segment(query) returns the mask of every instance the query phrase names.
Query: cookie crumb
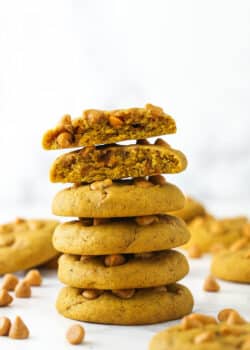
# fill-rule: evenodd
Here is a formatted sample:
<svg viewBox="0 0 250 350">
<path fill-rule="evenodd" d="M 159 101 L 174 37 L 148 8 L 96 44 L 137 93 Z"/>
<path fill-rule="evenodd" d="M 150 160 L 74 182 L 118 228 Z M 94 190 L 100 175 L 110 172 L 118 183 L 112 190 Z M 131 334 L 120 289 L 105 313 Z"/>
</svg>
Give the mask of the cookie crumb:
<svg viewBox="0 0 250 350">
<path fill-rule="evenodd" d="M 195 245 L 191 245 L 188 250 L 188 256 L 191 258 L 198 259 L 196 258 L 201 258 L 202 256 L 202 252 L 199 246 L 194 244 Z"/>
<path fill-rule="evenodd" d="M 218 292 L 220 290 L 220 286 L 213 276 L 211 276 L 211 275 L 207 277 L 204 282 L 203 286 L 203 290 L 207 292 Z"/>
<path fill-rule="evenodd" d="M 75 324 L 68 328 L 66 335 L 66 338 L 70 344 L 75 345 L 81 344 L 85 337 L 85 332 L 84 328 L 80 325 L 79 324 Z"/>
<path fill-rule="evenodd" d="M 12 303 L 13 299 L 11 295 L 10 295 L 6 289 L 1 289 L 0 292 L 0 307 L 7 306 Z"/>
<path fill-rule="evenodd" d="M 27 327 L 21 318 L 22 317 L 17 316 L 16 317 L 13 323 L 10 328 L 9 335 L 10 338 L 15 339 L 25 339 L 29 337 L 29 331 Z"/>
<path fill-rule="evenodd" d="M 18 283 L 19 280 L 18 279 L 15 275 L 8 273 L 4 275 L 2 284 L 2 288 L 8 291 L 13 291 Z"/>
<path fill-rule="evenodd" d="M 9 332 L 11 326 L 11 322 L 10 322 L 9 318 L 5 317 L 0 317 L 0 336 L 7 336 Z"/>
<path fill-rule="evenodd" d="M 40 286 L 42 283 L 42 277 L 39 271 L 40 270 L 35 269 L 31 269 L 26 275 L 24 279 L 30 286 Z"/>
<path fill-rule="evenodd" d="M 31 289 L 30 285 L 27 281 L 23 280 L 18 283 L 15 289 L 15 296 L 18 298 L 30 298 L 31 296 Z"/>
</svg>

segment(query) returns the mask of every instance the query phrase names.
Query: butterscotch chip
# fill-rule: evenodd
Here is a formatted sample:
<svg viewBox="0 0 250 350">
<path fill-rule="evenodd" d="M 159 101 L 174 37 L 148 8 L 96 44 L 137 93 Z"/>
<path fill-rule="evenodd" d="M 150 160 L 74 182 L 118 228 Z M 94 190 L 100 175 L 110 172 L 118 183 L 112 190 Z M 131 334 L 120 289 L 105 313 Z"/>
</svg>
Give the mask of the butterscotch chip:
<svg viewBox="0 0 250 350">
<path fill-rule="evenodd" d="M 154 176 L 150 176 L 149 178 L 149 182 L 150 182 L 155 185 L 164 185 L 166 184 L 166 180 L 164 176 L 160 175 L 156 175 Z"/>
<path fill-rule="evenodd" d="M 61 135 L 60 133 L 56 139 L 56 142 L 60 148 L 65 148 L 70 147 L 70 146 L 72 142 L 72 135 L 68 132 L 62 132 Z"/>
<path fill-rule="evenodd" d="M 79 324 L 75 324 L 68 328 L 66 335 L 66 338 L 70 344 L 75 345 L 82 343 L 82 340 L 83 342 L 85 336 L 85 332 L 84 328 L 80 325 Z"/>
<path fill-rule="evenodd" d="M 123 299 L 129 299 L 133 297 L 135 293 L 135 289 L 121 289 L 119 290 L 112 290 L 112 293 L 119 297 Z"/>
<path fill-rule="evenodd" d="M 143 145 L 150 145 L 150 142 L 146 139 L 138 139 L 140 140 L 136 140 L 136 144 Z"/>
<path fill-rule="evenodd" d="M 102 291 L 101 290 L 91 289 L 86 289 L 82 292 L 82 296 L 86 299 L 92 300 L 98 298 L 102 293 Z"/>
<path fill-rule="evenodd" d="M 193 244 L 193 245 L 188 248 L 188 256 L 191 258 L 201 258 L 202 256 L 202 252 L 198 245 Z"/>
<path fill-rule="evenodd" d="M 119 128 L 123 125 L 123 121 L 117 117 L 111 115 L 109 118 L 109 123 L 115 128 Z"/>
<path fill-rule="evenodd" d="M 107 179 L 102 181 L 97 181 L 90 184 L 90 189 L 93 190 L 104 190 L 104 189 L 109 187 L 112 186 L 112 181 L 111 179 Z"/>
<path fill-rule="evenodd" d="M 5 273 L 2 284 L 2 288 L 7 290 L 8 291 L 13 291 L 18 283 L 19 280 L 18 279 L 15 275 L 8 273 L 6 275 Z"/>
<path fill-rule="evenodd" d="M 189 329 L 201 327 L 201 326 L 211 324 L 217 324 L 217 322 L 215 318 L 214 317 L 203 314 L 194 313 L 184 317 L 181 321 L 180 327 L 183 329 Z"/>
<path fill-rule="evenodd" d="M 220 311 L 217 316 L 218 320 L 222 322 L 226 322 L 226 323 L 231 325 L 234 324 L 245 324 L 246 322 L 246 321 L 236 310 L 229 308 L 227 308 Z"/>
<path fill-rule="evenodd" d="M 31 289 L 30 285 L 27 281 L 23 280 L 24 281 L 20 281 L 15 288 L 15 296 L 18 298 L 27 298 L 31 297 Z"/>
<path fill-rule="evenodd" d="M 86 262 L 90 260 L 91 258 L 91 256 L 89 255 L 83 255 L 80 257 L 80 261 L 82 262 Z"/>
<path fill-rule="evenodd" d="M 39 271 L 35 269 L 31 269 L 26 275 L 24 279 L 30 286 L 40 286 L 42 283 L 42 277 Z"/>
<path fill-rule="evenodd" d="M 168 292 L 167 286 L 158 286 L 160 287 L 155 287 L 154 290 L 158 292 Z"/>
<path fill-rule="evenodd" d="M 25 339 L 29 337 L 29 331 L 27 327 L 23 321 L 19 316 L 16 316 L 16 317 L 10 328 L 9 335 L 10 338 L 17 339 Z"/>
<path fill-rule="evenodd" d="M 220 286 L 213 276 L 208 276 L 205 280 L 203 286 L 203 290 L 207 292 L 218 292 L 220 290 Z"/>
<path fill-rule="evenodd" d="M 0 292 L 0 307 L 7 306 L 12 303 L 13 299 L 11 295 L 9 294 L 7 290 L 3 289 L 1 289 Z"/>
<path fill-rule="evenodd" d="M 134 184 L 139 187 L 144 188 L 152 187 L 153 185 L 152 183 L 148 181 L 145 178 L 141 177 L 137 177 L 139 178 L 134 178 L 133 181 Z"/>
<path fill-rule="evenodd" d="M 143 226 L 149 225 L 154 223 L 159 222 L 159 218 L 157 216 L 153 215 L 148 215 L 150 216 L 144 216 L 136 217 L 135 220 L 138 225 Z"/>
<path fill-rule="evenodd" d="M 112 254 L 114 255 L 110 255 L 106 256 L 104 261 L 105 265 L 109 267 L 121 265 L 125 263 L 126 261 L 126 257 L 125 259 L 124 255 L 116 254 Z"/>
<path fill-rule="evenodd" d="M 170 147 L 170 146 L 167 142 L 160 138 L 159 138 L 155 141 L 155 145 L 162 146 Z"/>
<path fill-rule="evenodd" d="M 194 339 L 194 343 L 196 344 L 200 344 L 211 341 L 212 340 L 215 338 L 215 334 L 211 331 L 207 331 L 203 332 L 197 335 Z"/>
<path fill-rule="evenodd" d="M 0 317 L 0 336 L 7 336 L 9 332 L 11 326 L 11 322 L 10 322 L 9 318 L 5 317 Z"/>
</svg>

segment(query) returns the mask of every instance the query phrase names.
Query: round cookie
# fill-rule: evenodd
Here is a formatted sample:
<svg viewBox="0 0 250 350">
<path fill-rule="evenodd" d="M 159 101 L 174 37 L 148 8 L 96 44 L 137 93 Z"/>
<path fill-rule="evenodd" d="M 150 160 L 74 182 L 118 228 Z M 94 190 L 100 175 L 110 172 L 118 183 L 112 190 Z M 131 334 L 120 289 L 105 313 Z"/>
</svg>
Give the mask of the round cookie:
<svg viewBox="0 0 250 350">
<path fill-rule="evenodd" d="M 144 258 L 135 256 L 130 256 L 124 264 L 116 266 L 105 266 L 103 257 L 89 257 L 83 261 L 80 260 L 81 256 L 67 255 L 62 255 L 59 260 L 58 276 L 61 282 L 73 287 L 82 288 L 107 289 L 119 289 L 144 288 L 169 284 L 177 281 L 184 277 L 189 271 L 188 263 L 184 255 L 176 251 L 171 250 L 154 253 L 149 257 Z"/>
<path fill-rule="evenodd" d="M 243 229 L 248 220 L 246 217 L 238 217 L 222 219 L 217 219 L 213 217 L 208 215 L 203 217 L 198 217 L 193 220 L 187 225 L 191 235 L 191 238 L 188 242 L 183 248 L 188 248 L 194 245 L 199 247 L 202 252 L 208 252 L 213 250 L 213 246 L 220 244 L 226 247 L 229 246 L 243 235 Z"/>
<path fill-rule="evenodd" d="M 188 329 L 182 329 L 181 325 L 174 326 L 166 329 L 156 334 L 152 339 L 150 343 L 149 350 L 221 350 L 232 350 L 247 349 L 250 347 L 242 347 L 247 340 L 249 345 L 250 327 L 250 323 L 242 324 L 228 325 L 224 323 L 203 325 L 199 327 Z M 202 342 L 202 337 L 209 337 Z"/>
<path fill-rule="evenodd" d="M 155 288 L 137 290 L 133 297 L 129 299 L 122 299 L 107 290 L 96 299 L 90 300 L 83 297 L 81 289 L 66 287 L 61 290 L 58 297 L 56 306 L 58 311 L 64 316 L 75 320 L 98 323 L 122 325 L 129 325 L 150 324 L 177 319 L 191 312 L 193 305 L 193 298 L 189 290 L 185 287 L 179 284 L 174 284 L 167 287 L 168 292 Z"/>
<path fill-rule="evenodd" d="M 121 181 L 119 182 L 114 182 L 111 186 L 106 188 L 93 190 L 91 185 L 84 185 L 65 189 L 57 193 L 53 201 L 52 208 L 53 213 L 60 216 L 89 217 L 106 218 L 109 217 L 122 217 L 139 216 L 157 214 L 162 214 L 182 208 L 185 202 L 184 194 L 174 185 L 167 183 L 163 185 L 148 183 L 148 187 L 142 187 L 131 181 Z"/>
<path fill-rule="evenodd" d="M 186 222 L 188 222 L 198 216 L 204 216 L 206 213 L 206 211 L 203 205 L 196 200 L 190 197 L 187 197 L 185 202 L 185 206 L 181 209 L 173 212 L 170 214 L 181 218 Z"/>
<path fill-rule="evenodd" d="M 250 242 L 246 246 L 240 249 L 235 251 L 231 251 L 230 249 L 217 253 L 213 258 L 211 268 L 213 275 L 224 280 L 243 283 L 250 283 Z"/>
<path fill-rule="evenodd" d="M 158 221 L 147 225 L 138 225 L 135 218 L 112 220 L 93 226 L 93 220 L 90 220 L 90 226 L 84 226 L 84 221 L 74 221 L 60 224 L 56 229 L 53 236 L 53 245 L 58 251 L 69 254 L 84 255 L 102 255 L 111 254 L 134 253 L 138 253 L 163 250 L 177 247 L 189 241 L 190 235 L 185 224 L 181 219 L 167 215 L 155 217 Z"/>
<path fill-rule="evenodd" d="M 52 235 L 54 230 L 58 224 L 58 222 L 53 220 L 36 220 L 32 219 L 28 220 L 22 219 L 17 219 L 15 222 L 4 224 L 0 226 L 0 274 L 8 273 L 30 268 L 41 264 L 58 255 L 58 252 L 52 247 Z"/>
</svg>

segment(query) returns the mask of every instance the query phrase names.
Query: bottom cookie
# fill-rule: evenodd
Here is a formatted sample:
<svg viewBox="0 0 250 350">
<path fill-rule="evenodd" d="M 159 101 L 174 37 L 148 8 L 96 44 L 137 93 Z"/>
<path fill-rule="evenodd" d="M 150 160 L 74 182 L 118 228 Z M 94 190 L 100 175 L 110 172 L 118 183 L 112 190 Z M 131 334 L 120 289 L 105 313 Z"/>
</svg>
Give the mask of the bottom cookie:
<svg viewBox="0 0 250 350">
<path fill-rule="evenodd" d="M 56 306 L 58 311 L 65 317 L 81 321 L 109 324 L 124 325 L 129 325 L 150 324 L 178 319 L 192 311 L 193 305 L 193 297 L 189 290 L 185 287 L 179 284 L 173 284 L 166 287 L 161 287 L 136 290 L 134 295 L 128 299 L 124 299 L 117 296 L 110 291 L 103 292 L 100 296 L 95 299 L 89 300 L 82 295 L 83 290 L 70 287 L 66 287 L 61 290 L 58 297 Z"/>
</svg>

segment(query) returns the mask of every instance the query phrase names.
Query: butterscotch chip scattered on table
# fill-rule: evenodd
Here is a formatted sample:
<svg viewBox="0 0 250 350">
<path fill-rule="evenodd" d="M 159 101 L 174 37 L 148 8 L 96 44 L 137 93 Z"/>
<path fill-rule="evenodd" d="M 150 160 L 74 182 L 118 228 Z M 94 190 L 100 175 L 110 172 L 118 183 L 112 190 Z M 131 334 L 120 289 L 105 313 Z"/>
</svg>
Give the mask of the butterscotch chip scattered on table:
<svg viewBox="0 0 250 350">
<path fill-rule="evenodd" d="M 82 326 L 78 324 L 74 324 L 67 330 L 66 337 L 69 343 L 73 345 L 76 345 L 81 344 L 84 339 L 85 335 L 85 331 L 83 327 Z"/>
<path fill-rule="evenodd" d="M 21 318 L 22 317 L 17 316 L 16 317 L 10 328 L 9 335 L 10 338 L 17 339 L 25 339 L 29 337 L 29 331 L 27 327 Z"/>
<path fill-rule="evenodd" d="M 9 319 L 9 318 L 2 316 L 4 317 L 0 317 L 0 336 L 6 336 L 10 333 L 9 332 L 11 326 L 11 323 Z"/>
<path fill-rule="evenodd" d="M 56 159 L 52 165 L 50 172 L 50 179 L 52 182 L 71 183 L 82 183 L 80 182 L 90 183 L 107 179 L 115 180 L 132 177 L 141 177 L 155 175 L 162 173 L 166 174 L 171 173 L 178 173 L 184 170 L 188 164 L 186 158 L 183 153 L 168 146 L 154 144 L 156 145 L 108 145 L 96 147 L 90 152 L 86 153 L 86 149 L 82 149 L 61 155 Z"/>
<path fill-rule="evenodd" d="M 20 281 L 15 288 L 15 296 L 18 298 L 30 298 L 31 296 L 31 289 L 30 285 L 27 281 L 23 280 L 24 281 Z"/>
<path fill-rule="evenodd" d="M 13 291 L 18 283 L 19 280 L 18 279 L 15 275 L 8 273 L 4 275 L 2 284 L 1 288 L 5 289 L 9 291 Z"/>
<path fill-rule="evenodd" d="M 203 286 L 203 290 L 207 292 L 218 292 L 220 290 L 220 286 L 216 280 L 213 276 L 209 275 L 205 280 Z"/>
<path fill-rule="evenodd" d="M 159 136 L 165 134 L 171 134 L 176 132 L 176 125 L 174 119 L 168 115 L 159 107 L 148 104 L 143 108 L 134 108 L 109 111 L 95 110 L 88 110 L 84 111 L 81 117 L 71 120 L 70 115 L 66 115 L 54 129 L 47 131 L 43 137 L 42 144 L 45 149 L 58 149 L 85 146 L 90 146 L 98 144 L 108 144 L 125 140 L 134 139 L 143 139 L 154 136 Z"/>
<path fill-rule="evenodd" d="M 35 269 L 31 269 L 26 275 L 24 279 L 30 286 L 40 286 L 42 283 L 42 277 L 39 271 L 40 270 Z"/>
<path fill-rule="evenodd" d="M 0 307 L 2 307 L 7 306 L 11 304 L 13 300 L 13 297 L 9 294 L 7 290 L 3 289 L 1 289 L 0 292 Z"/>
<path fill-rule="evenodd" d="M 201 250 L 198 245 L 194 244 L 188 248 L 188 255 L 190 258 L 197 259 L 201 258 L 203 254 Z"/>
</svg>

